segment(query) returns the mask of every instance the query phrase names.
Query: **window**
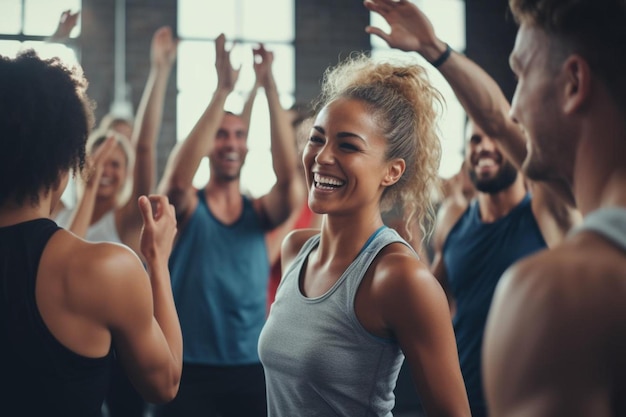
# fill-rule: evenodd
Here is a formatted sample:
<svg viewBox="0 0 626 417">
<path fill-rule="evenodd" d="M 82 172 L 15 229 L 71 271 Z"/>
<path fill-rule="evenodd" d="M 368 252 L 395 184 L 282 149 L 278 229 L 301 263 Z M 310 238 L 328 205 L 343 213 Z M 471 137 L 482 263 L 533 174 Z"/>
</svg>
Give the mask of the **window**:
<svg viewBox="0 0 626 417">
<path fill-rule="evenodd" d="M 81 9 L 81 0 L 56 0 L 52 2 L 48 0 L 2 0 L 0 7 L 0 55 L 15 56 L 17 52 L 23 49 L 33 48 L 43 57 L 57 56 L 69 63 L 78 63 L 78 57 L 76 49 L 72 47 L 73 43 L 72 39 L 77 37 L 80 32 L 80 24 L 77 24 L 70 35 L 68 46 L 58 43 L 50 43 L 45 41 L 55 32 L 63 11 L 68 10 L 75 12 Z"/>
<path fill-rule="evenodd" d="M 181 40 L 178 49 L 177 84 L 178 88 L 177 111 L 177 141 L 184 140 L 208 104 L 217 82 L 214 64 L 215 60 L 214 39 L 221 33 L 225 34 L 228 48 L 235 45 L 230 57 L 235 67 L 241 65 L 241 70 L 235 90 L 226 103 L 226 110 L 239 113 L 254 83 L 255 77 L 252 67 L 252 48 L 262 41 L 267 49 L 274 52 L 273 70 L 277 82 L 282 105 L 287 108 L 293 104 L 295 87 L 294 29 L 294 0 L 234 0 L 226 2 L 219 0 L 178 0 L 178 33 Z M 242 190 L 256 197 L 265 194 L 276 180 L 271 165 L 269 115 L 263 91 L 259 92 L 254 104 L 248 141 L 249 152 L 241 175 Z M 209 178 L 208 159 L 204 159 L 194 179 L 195 187 L 203 187 Z M 272 11 L 272 25 L 258 16 L 266 16 L 268 9 Z"/>
<path fill-rule="evenodd" d="M 411 58 L 415 58 L 426 68 L 429 78 L 435 86 L 443 95 L 445 102 L 445 107 L 440 119 L 439 126 L 443 153 L 440 168 L 440 176 L 447 178 L 457 173 L 460 168 L 463 158 L 465 119 L 465 112 L 456 98 L 451 88 L 439 71 L 426 62 L 419 54 L 412 54 Z M 461 52 L 465 50 L 465 0 L 411 0 L 424 12 L 431 22 L 438 37 L 447 42 L 455 50 Z M 372 55 L 373 57 L 382 59 L 392 57 L 400 59 L 407 58 L 407 53 L 402 51 L 389 48 L 385 41 L 378 37 L 371 35 Z M 371 25 L 379 27 L 388 33 L 389 27 L 381 16 L 372 12 L 371 17 Z"/>
<path fill-rule="evenodd" d="M 70 10 L 73 14 L 81 9 L 81 0 L 1 0 L 0 5 L 0 55 L 14 57 L 19 51 L 32 48 L 43 58 L 58 57 L 65 62 L 71 65 L 79 63 L 78 52 L 73 41 L 80 33 L 80 22 L 74 27 L 66 44 L 49 42 L 46 41 L 56 30 L 63 11 Z M 75 188 L 72 180 L 63 195 L 62 200 L 67 206 L 73 206 L 75 197 Z"/>
</svg>

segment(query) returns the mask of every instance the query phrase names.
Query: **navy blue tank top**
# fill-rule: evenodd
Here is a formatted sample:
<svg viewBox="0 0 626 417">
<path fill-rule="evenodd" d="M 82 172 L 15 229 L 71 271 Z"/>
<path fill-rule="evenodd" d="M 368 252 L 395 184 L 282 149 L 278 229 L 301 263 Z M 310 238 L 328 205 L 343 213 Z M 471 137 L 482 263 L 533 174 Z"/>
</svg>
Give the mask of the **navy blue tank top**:
<svg viewBox="0 0 626 417">
<path fill-rule="evenodd" d="M 0 228 L 0 374 L 5 383 L 0 393 L 0 415 L 9 410 L 17 415 L 32 416 L 46 415 L 55 416 L 78 417 L 101 416 L 101 407 L 108 387 L 112 354 L 99 358 L 89 358 L 76 354 L 57 341 L 47 328 L 39 312 L 35 297 L 35 288 L 40 258 L 50 238 L 60 228 L 50 219 L 37 219 L 6 227 Z"/>
<path fill-rule="evenodd" d="M 492 223 L 485 223 L 481 220 L 478 202 L 474 200 L 448 235 L 443 248 L 443 257 L 450 290 L 456 302 L 456 312 L 453 321 L 461 369 L 463 374 L 473 417 L 487 416 L 487 411 L 482 389 L 481 364 L 481 352 L 484 329 L 495 288 L 504 271 L 516 261 L 547 246 L 532 212 L 530 195 L 526 195 L 520 203 L 504 217 Z"/>
</svg>

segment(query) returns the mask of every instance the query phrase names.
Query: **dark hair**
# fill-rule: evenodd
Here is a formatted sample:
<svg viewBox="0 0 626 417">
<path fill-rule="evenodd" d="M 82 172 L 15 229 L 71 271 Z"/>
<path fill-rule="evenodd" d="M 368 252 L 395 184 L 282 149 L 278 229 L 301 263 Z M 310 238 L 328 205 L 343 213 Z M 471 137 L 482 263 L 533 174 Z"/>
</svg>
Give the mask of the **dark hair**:
<svg viewBox="0 0 626 417">
<path fill-rule="evenodd" d="M 432 220 L 434 213 L 432 202 L 432 192 L 439 187 L 438 171 L 441 155 L 441 149 L 437 126 L 438 112 L 443 104 L 443 99 L 439 91 L 431 84 L 424 68 L 416 63 L 376 61 L 362 53 L 353 53 L 350 57 L 334 67 L 328 68 L 324 75 L 321 94 L 316 103 L 318 110 L 335 100 L 343 97 L 364 102 L 380 127 L 381 131 L 387 140 L 386 159 L 403 158 L 406 164 L 405 172 L 397 183 L 385 189 L 381 202 L 381 211 L 388 211 L 398 203 L 403 207 L 407 229 L 410 222 L 417 221 L 426 238 L 431 232 L 424 229 L 425 220 Z"/>
<path fill-rule="evenodd" d="M 626 65 L 626 0 L 508 0 L 511 10 L 517 22 L 540 28 L 553 38 L 554 42 L 553 48 L 566 49 L 562 51 L 554 51 L 569 54 L 574 53 L 579 54 L 585 58 L 594 72 L 606 85 L 616 101 L 626 110 L 626 78 L 623 73 L 623 69 Z"/>
<path fill-rule="evenodd" d="M 28 199 L 30 204 L 38 205 L 38 196 L 42 189 L 49 191 L 58 179 L 60 174 L 72 170 L 81 171 L 85 161 L 85 143 L 93 124 L 93 105 L 86 95 L 87 82 L 80 67 L 68 68 L 58 58 L 42 59 L 32 50 L 27 50 L 12 58 L 0 56 L 0 148 L 0 206 L 12 198 L 20 206 Z"/>
</svg>

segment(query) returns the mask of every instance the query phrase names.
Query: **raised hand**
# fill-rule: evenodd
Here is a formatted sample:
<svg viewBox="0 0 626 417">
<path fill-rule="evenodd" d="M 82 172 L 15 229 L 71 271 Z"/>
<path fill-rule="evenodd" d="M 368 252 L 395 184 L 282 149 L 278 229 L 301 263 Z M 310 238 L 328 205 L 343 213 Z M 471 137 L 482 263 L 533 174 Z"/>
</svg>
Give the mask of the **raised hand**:
<svg viewBox="0 0 626 417">
<path fill-rule="evenodd" d="M 258 48 L 253 48 L 253 65 L 256 77 L 257 83 L 259 85 L 266 87 L 272 82 L 272 74 L 271 69 L 273 62 L 274 57 L 273 52 L 266 50 L 263 44 L 259 44 Z"/>
<path fill-rule="evenodd" d="M 390 26 L 390 32 L 386 33 L 378 27 L 367 26 L 365 32 L 378 36 L 387 42 L 389 46 L 395 48 L 405 51 L 416 51 L 424 55 L 428 60 L 429 58 L 427 49 L 431 47 L 438 41 L 431 23 L 428 18 L 424 15 L 420 9 L 408 0 L 401 0 L 397 1 L 389 0 L 364 0 L 364 6 L 371 11 L 380 14 L 387 22 Z"/>
<path fill-rule="evenodd" d="M 109 135 L 104 141 L 91 155 L 88 155 L 86 162 L 87 166 L 86 169 L 87 175 L 85 181 L 87 188 L 93 187 L 97 188 L 99 184 L 104 168 L 104 166 L 113 149 L 117 146 L 117 140 L 114 135 Z"/>
<path fill-rule="evenodd" d="M 66 10 L 62 12 L 59 20 L 58 25 L 55 31 L 50 38 L 50 40 L 57 41 L 62 41 L 68 39 L 71 32 L 74 28 L 76 26 L 80 11 L 75 12 L 77 13 L 72 14 L 70 10 Z"/>
<path fill-rule="evenodd" d="M 165 26 L 158 29 L 153 36 L 151 46 L 151 64 L 160 67 L 171 67 L 176 59 L 179 40 L 174 38 L 170 27 Z"/>
<path fill-rule="evenodd" d="M 218 83 L 218 88 L 228 92 L 232 92 L 239 76 L 240 68 L 234 69 L 230 60 L 230 54 L 231 50 L 226 50 L 225 45 L 225 34 L 221 34 L 215 39 L 216 55 L 216 59 L 215 66 L 217 71 Z"/>
</svg>

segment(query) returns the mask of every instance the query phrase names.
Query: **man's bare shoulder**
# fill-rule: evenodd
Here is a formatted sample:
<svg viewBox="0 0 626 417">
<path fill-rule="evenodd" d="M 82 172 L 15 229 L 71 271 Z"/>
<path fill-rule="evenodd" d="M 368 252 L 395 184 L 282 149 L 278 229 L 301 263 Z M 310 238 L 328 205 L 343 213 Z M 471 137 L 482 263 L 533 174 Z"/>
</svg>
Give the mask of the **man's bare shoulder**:
<svg viewBox="0 0 626 417">
<path fill-rule="evenodd" d="M 579 410 L 587 410 L 594 405 L 594 396 L 581 394 L 613 395 L 616 389 L 610 375 L 624 378 L 626 371 L 622 353 L 626 346 L 626 265 L 626 255 L 597 235 L 590 233 L 579 233 L 553 249 L 541 251 L 518 262 L 506 271 L 499 283 L 490 310 L 485 335 L 483 351 L 485 383 L 487 397 L 494 415 L 509 415 L 517 412 L 521 415 L 581 415 Z M 592 412 L 585 415 L 602 415 Z"/>
<path fill-rule="evenodd" d="M 569 238 L 560 245 L 550 250 L 543 250 L 516 263 L 508 269 L 501 280 L 500 291 L 505 291 L 512 296 L 522 296 L 528 293 L 533 295 L 533 300 L 538 300 L 537 295 L 542 294 L 547 297 L 558 296 L 560 307 L 568 307 L 567 300 L 575 304 L 570 307 L 579 307 L 581 302 L 590 307 L 599 301 L 602 305 L 597 307 L 607 307 L 605 300 L 616 292 L 626 296 L 626 254 L 597 235 L 590 233 L 582 233 Z"/>
</svg>

